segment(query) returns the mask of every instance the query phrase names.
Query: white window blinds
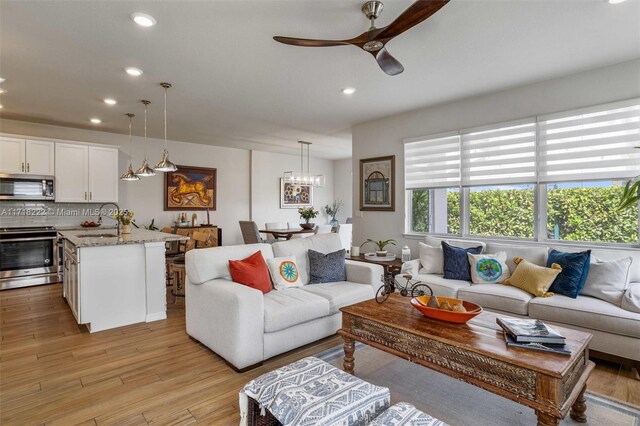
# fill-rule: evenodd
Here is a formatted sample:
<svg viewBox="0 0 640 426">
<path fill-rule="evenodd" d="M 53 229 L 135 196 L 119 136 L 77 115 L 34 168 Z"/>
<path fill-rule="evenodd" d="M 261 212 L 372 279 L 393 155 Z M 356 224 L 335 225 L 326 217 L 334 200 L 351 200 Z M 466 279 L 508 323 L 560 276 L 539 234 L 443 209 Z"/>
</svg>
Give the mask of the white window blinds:
<svg viewBox="0 0 640 426">
<path fill-rule="evenodd" d="M 451 134 L 427 139 L 413 139 L 405 141 L 404 150 L 405 174 L 405 189 L 412 189 L 446 187 L 456 187 L 460 185 L 460 143 L 458 134 Z"/>
<path fill-rule="evenodd" d="M 462 185 L 467 186 L 526 183 L 536 183 L 536 147 L 535 120 L 529 120 L 502 124 L 476 129 L 467 130 L 461 134 L 462 148 Z"/>
<path fill-rule="evenodd" d="M 574 181 L 604 179 L 630 178 L 640 174 L 640 149 L 634 149 L 640 145 L 640 99 L 627 101 L 586 109 L 545 116 L 539 118 L 540 170 L 540 182 Z"/>
</svg>

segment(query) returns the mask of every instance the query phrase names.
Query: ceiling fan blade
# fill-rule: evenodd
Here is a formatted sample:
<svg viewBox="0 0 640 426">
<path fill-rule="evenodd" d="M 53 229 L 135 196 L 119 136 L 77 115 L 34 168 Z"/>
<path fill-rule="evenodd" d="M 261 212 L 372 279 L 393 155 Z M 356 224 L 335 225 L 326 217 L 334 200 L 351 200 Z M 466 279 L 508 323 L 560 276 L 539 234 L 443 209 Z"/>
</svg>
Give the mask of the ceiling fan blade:
<svg viewBox="0 0 640 426">
<path fill-rule="evenodd" d="M 288 37 L 278 36 L 274 36 L 273 39 L 281 43 L 290 45 L 306 47 L 326 47 L 346 45 L 351 44 L 346 41 L 336 40 L 325 40 L 305 39 Z"/>
<path fill-rule="evenodd" d="M 381 68 L 386 74 L 391 75 L 396 75 L 401 73 L 405 70 L 401 63 L 390 54 L 387 52 L 386 48 L 382 48 L 375 54 L 375 58 Z"/>
<path fill-rule="evenodd" d="M 389 25 L 375 37 L 377 40 L 390 39 L 399 35 L 427 19 L 438 11 L 450 1 L 448 0 L 418 0 L 408 8 Z"/>
</svg>

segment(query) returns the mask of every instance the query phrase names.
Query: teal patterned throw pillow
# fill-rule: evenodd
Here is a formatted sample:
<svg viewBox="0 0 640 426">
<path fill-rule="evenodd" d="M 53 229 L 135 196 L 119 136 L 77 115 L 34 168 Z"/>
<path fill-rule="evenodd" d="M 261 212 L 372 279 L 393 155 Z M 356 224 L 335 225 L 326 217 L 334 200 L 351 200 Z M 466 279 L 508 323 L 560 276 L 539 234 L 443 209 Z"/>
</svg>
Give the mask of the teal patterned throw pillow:
<svg viewBox="0 0 640 426">
<path fill-rule="evenodd" d="M 509 268 L 506 262 L 506 252 L 499 252 L 495 254 L 486 254 L 476 255 L 469 253 L 467 254 L 470 266 L 472 282 L 475 284 L 496 283 L 502 283 L 511 276 Z"/>
</svg>

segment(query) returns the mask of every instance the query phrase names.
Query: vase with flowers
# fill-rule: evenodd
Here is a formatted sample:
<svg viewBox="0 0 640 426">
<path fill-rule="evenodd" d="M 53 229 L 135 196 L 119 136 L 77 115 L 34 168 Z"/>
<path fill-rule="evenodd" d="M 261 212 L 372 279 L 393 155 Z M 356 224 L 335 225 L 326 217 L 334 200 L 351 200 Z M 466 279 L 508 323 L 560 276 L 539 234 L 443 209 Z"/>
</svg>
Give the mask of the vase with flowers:
<svg viewBox="0 0 640 426">
<path fill-rule="evenodd" d="M 300 218 L 305 220 L 305 223 L 301 223 L 300 226 L 304 229 L 312 229 L 315 227 L 315 223 L 311 223 L 310 220 L 317 217 L 320 211 L 316 211 L 312 206 L 304 208 L 299 208 L 298 211 Z"/>
<path fill-rule="evenodd" d="M 324 210 L 327 215 L 331 217 L 329 224 L 333 227 L 338 226 L 339 222 L 336 218 L 337 213 L 339 212 L 343 205 L 343 202 L 340 200 L 335 200 L 331 206 L 329 205 L 325 205 Z"/>
<path fill-rule="evenodd" d="M 133 224 L 135 225 L 133 218 L 135 214 L 133 210 L 118 210 L 113 216 L 118 222 L 122 227 L 122 234 L 131 234 L 131 225 Z"/>
</svg>

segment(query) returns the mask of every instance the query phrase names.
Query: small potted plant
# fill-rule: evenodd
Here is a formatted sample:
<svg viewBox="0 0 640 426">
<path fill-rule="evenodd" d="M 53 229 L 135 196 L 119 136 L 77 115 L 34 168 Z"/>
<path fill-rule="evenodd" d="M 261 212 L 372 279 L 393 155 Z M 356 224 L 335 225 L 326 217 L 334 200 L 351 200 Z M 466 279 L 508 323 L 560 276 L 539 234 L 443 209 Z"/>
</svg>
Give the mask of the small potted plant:
<svg viewBox="0 0 640 426">
<path fill-rule="evenodd" d="M 298 211 L 300 218 L 305 220 L 305 223 L 301 223 L 300 226 L 304 229 L 312 229 L 315 227 L 315 223 L 309 223 L 310 219 L 316 218 L 320 212 L 317 211 L 312 207 L 300 208 L 299 207 Z"/>
<path fill-rule="evenodd" d="M 372 239 L 367 239 L 361 246 L 361 247 L 365 245 L 365 244 L 372 243 L 376 246 L 377 250 L 376 251 L 376 256 L 381 257 L 386 257 L 389 251 L 385 250 L 385 247 L 391 245 L 395 246 L 396 245 L 396 241 L 392 239 L 385 240 L 381 240 L 377 241 Z"/>
<path fill-rule="evenodd" d="M 113 217 L 122 225 L 122 234 L 131 234 L 131 224 L 133 223 L 134 211 L 130 210 L 120 210 L 115 213 Z"/>
</svg>

